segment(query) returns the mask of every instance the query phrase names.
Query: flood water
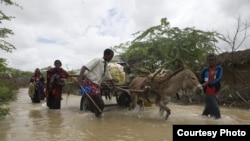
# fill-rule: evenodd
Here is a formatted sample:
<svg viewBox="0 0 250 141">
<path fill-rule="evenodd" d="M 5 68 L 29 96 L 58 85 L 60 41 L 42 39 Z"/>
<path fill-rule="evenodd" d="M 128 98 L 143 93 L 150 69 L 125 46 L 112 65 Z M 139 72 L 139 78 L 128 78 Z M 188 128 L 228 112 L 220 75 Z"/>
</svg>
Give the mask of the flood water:
<svg viewBox="0 0 250 141">
<path fill-rule="evenodd" d="M 19 89 L 17 99 L 8 106 L 11 108 L 10 115 L 0 119 L 0 140 L 3 141 L 54 141 L 58 140 L 63 141 L 172 141 L 172 126 L 175 124 L 250 124 L 250 110 L 246 110 L 231 108 L 220 107 L 221 109 L 222 118 L 218 120 L 215 120 L 211 118 L 204 117 L 200 115 L 203 109 L 203 106 L 186 106 L 174 104 L 168 104 L 172 111 L 172 112 L 168 120 L 164 120 L 164 117 L 159 117 L 158 108 L 153 106 L 151 107 L 146 107 L 143 112 L 138 110 L 138 108 L 133 111 L 128 111 L 128 109 L 114 106 L 105 108 L 102 118 L 96 118 L 93 113 L 80 111 L 79 104 L 80 106 L 80 96 L 72 95 L 69 96 L 63 95 L 62 105 L 60 110 L 54 110 L 48 109 L 45 105 L 45 100 L 38 104 L 32 104 L 28 94 L 28 89 Z M 107 103 L 112 103 L 115 101 L 104 101 Z"/>
</svg>

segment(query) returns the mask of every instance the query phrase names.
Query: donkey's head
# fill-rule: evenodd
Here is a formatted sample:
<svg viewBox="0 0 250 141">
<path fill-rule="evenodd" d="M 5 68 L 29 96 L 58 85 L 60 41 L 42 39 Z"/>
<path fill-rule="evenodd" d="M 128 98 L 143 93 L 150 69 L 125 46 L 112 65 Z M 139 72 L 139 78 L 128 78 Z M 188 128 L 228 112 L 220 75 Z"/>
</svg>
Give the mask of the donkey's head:
<svg viewBox="0 0 250 141">
<path fill-rule="evenodd" d="M 183 76 L 181 76 L 185 78 L 184 79 L 182 83 L 182 88 L 185 89 L 189 89 L 193 91 L 193 92 L 197 94 L 201 94 L 203 90 L 202 86 L 199 81 L 196 75 L 195 74 L 195 73 L 188 69 L 184 69 L 183 72 L 181 72 Z"/>
</svg>

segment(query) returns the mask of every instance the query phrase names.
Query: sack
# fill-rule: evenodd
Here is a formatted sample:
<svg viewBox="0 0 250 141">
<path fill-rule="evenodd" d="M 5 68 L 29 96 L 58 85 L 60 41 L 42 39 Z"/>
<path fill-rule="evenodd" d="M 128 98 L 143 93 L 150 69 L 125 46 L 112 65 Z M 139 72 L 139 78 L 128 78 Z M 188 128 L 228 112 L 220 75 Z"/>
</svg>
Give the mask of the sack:
<svg viewBox="0 0 250 141">
<path fill-rule="evenodd" d="M 110 75 L 111 73 L 112 79 L 114 79 L 116 81 L 118 82 L 115 84 L 119 85 L 123 85 L 125 82 L 125 72 L 120 70 L 118 67 L 112 67 L 112 65 L 109 69 Z"/>
<path fill-rule="evenodd" d="M 99 94 L 100 94 L 100 86 L 94 83 L 90 80 L 88 78 L 84 78 L 86 79 L 82 80 L 82 84 L 83 88 L 85 88 L 89 89 L 89 94 L 94 94 L 92 95 Z"/>
<path fill-rule="evenodd" d="M 34 83 L 30 83 L 29 86 L 28 91 L 28 95 L 29 93 L 30 98 L 34 98 L 35 88 L 35 84 Z"/>
<path fill-rule="evenodd" d="M 126 77 L 125 72 L 121 72 L 120 75 L 120 80 L 118 84 L 118 85 L 122 85 L 125 84 L 126 80 Z"/>
</svg>

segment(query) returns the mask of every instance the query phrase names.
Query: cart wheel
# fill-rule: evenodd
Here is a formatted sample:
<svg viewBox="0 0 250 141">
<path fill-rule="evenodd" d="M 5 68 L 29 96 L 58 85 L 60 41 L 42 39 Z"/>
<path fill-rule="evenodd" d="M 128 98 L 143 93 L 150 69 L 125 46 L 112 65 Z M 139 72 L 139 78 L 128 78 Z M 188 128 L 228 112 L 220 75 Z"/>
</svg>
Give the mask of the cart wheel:
<svg viewBox="0 0 250 141">
<path fill-rule="evenodd" d="M 116 101 L 117 99 L 117 103 L 119 106 L 123 106 L 128 107 L 131 101 L 131 98 L 129 94 L 125 92 L 122 92 L 119 96 L 118 94 Z"/>
<path fill-rule="evenodd" d="M 86 112 L 86 111 L 90 111 L 89 101 L 88 100 L 86 96 L 82 96 L 81 99 L 80 106 L 80 110 Z"/>
</svg>

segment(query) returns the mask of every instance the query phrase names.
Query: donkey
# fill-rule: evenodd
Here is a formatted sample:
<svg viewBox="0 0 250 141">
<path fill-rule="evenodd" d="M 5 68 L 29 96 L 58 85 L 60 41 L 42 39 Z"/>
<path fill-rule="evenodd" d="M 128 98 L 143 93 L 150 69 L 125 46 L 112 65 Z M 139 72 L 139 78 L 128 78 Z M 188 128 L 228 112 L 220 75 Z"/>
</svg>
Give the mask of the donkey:
<svg viewBox="0 0 250 141">
<path fill-rule="evenodd" d="M 189 69 L 185 68 L 181 68 L 167 75 L 161 75 L 163 74 L 160 75 L 165 77 L 155 77 L 163 70 L 159 70 L 149 77 L 135 77 L 131 82 L 128 87 L 131 98 L 131 102 L 129 106 L 129 110 L 133 110 L 135 108 L 136 104 L 138 101 L 142 101 L 141 105 L 141 109 L 143 106 L 143 101 L 146 101 L 154 104 L 160 108 L 160 115 L 162 116 L 165 110 L 166 114 L 165 119 L 167 120 L 172 111 L 167 106 L 170 98 L 180 90 L 191 90 L 196 93 L 199 94 L 201 93 L 203 89 L 196 75 Z"/>
</svg>

